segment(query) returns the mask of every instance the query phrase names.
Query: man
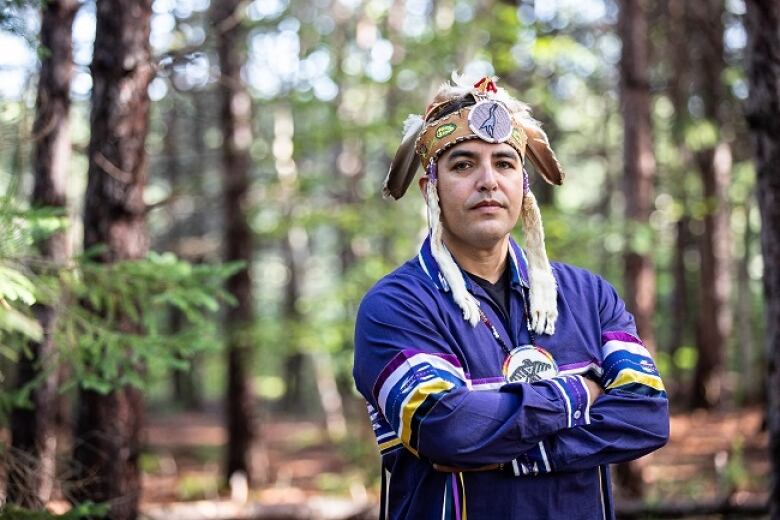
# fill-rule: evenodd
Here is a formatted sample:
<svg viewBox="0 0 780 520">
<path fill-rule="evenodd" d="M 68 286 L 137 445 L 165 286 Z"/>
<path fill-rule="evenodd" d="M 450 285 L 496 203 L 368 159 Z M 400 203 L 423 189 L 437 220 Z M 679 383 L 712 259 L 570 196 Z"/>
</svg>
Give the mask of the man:
<svg viewBox="0 0 780 520">
<path fill-rule="evenodd" d="M 443 85 L 423 117 L 411 117 L 385 184 L 385 194 L 402 197 L 421 161 L 426 171 L 419 184 L 428 208 L 429 234 L 417 256 L 377 283 L 364 298 L 357 316 L 354 378 L 367 402 L 382 459 L 381 519 L 598 519 L 614 517 L 607 465 L 637 458 L 664 445 L 668 437 L 668 408 L 665 390 L 650 355 L 637 337 L 634 321 L 613 288 L 600 277 L 569 265 L 548 263 L 540 214 L 523 166 L 527 156 L 546 181 L 559 185 L 565 177 L 540 127 L 530 116 L 527 107 L 496 86 L 494 81 L 486 77 L 473 86 Z M 509 235 L 521 219 L 527 247 L 524 252 Z"/>
</svg>

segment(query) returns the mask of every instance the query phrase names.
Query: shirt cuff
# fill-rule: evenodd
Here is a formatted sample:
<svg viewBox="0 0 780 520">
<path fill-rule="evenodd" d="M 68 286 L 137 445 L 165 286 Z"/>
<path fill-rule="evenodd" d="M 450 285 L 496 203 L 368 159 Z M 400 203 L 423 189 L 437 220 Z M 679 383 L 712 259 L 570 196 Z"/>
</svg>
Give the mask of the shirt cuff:
<svg viewBox="0 0 780 520">
<path fill-rule="evenodd" d="M 567 427 L 572 428 L 572 427 L 590 424 L 590 398 L 588 389 L 583 377 L 579 375 L 572 376 L 560 376 L 550 379 L 554 387 L 564 402 L 566 407 L 567 421 Z"/>
<path fill-rule="evenodd" d="M 537 445 L 525 452 L 519 458 L 512 460 L 512 470 L 515 476 L 533 476 L 550 473 L 552 470 L 544 443 L 541 440 Z"/>
</svg>

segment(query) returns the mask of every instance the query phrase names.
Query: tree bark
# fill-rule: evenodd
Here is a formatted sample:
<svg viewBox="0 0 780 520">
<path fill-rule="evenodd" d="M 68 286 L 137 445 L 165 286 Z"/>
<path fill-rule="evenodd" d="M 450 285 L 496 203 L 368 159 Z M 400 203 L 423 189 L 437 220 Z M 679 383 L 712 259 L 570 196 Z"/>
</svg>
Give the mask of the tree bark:
<svg viewBox="0 0 780 520">
<path fill-rule="evenodd" d="M 746 103 L 746 113 L 754 150 L 757 178 L 757 191 L 762 223 L 761 230 L 761 244 L 764 263 L 763 281 L 765 300 L 766 336 L 766 350 L 768 354 L 767 421 L 769 432 L 769 453 L 771 468 L 769 505 L 772 519 L 780 518 L 780 29 L 780 6 L 777 1 L 747 0 L 745 20 L 748 38 L 747 51 L 747 73 L 750 95 Z"/>
<path fill-rule="evenodd" d="M 754 334 L 755 329 L 753 317 L 751 283 L 749 272 L 749 265 L 752 254 L 752 245 L 756 238 L 751 227 L 750 214 L 753 200 L 749 199 L 744 202 L 743 209 L 745 217 L 745 224 L 743 234 L 743 255 L 738 259 L 737 276 L 737 309 L 736 322 L 741 324 L 736 333 L 738 342 L 738 354 L 735 365 L 736 372 L 740 374 L 737 390 L 738 396 L 738 404 L 756 403 L 762 392 L 761 386 L 764 382 L 763 374 L 756 374 L 756 360 Z"/>
<path fill-rule="evenodd" d="M 731 172 L 731 152 L 729 144 L 720 141 L 714 145 L 698 151 L 695 155 L 695 161 L 701 175 L 706 211 L 700 251 L 701 265 L 699 289 L 700 297 L 697 330 L 697 345 L 698 357 L 692 390 L 692 403 L 694 407 L 710 408 L 720 403 L 726 346 L 731 330 L 729 255 L 729 215 L 727 193 Z M 709 0 L 705 2 L 691 2 L 690 6 L 698 30 L 692 34 L 699 69 L 696 76 L 699 81 L 696 89 L 702 99 L 705 119 L 718 130 L 718 136 L 727 119 L 721 114 L 725 91 L 721 79 L 725 65 L 723 53 L 723 28 L 722 17 L 724 9 L 722 0 Z"/>
<path fill-rule="evenodd" d="M 671 306 L 672 310 L 669 352 L 672 360 L 680 347 L 684 345 L 688 336 L 688 323 L 690 314 L 688 288 L 688 275 L 685 263 L 685 254 L 691 248 L 690 218 L 684 213 L 675 224 L 675 240 L 673 264 L 673 275 L 674 285 Z M 669 376 L 678 391 L 685 390 L 681 386 L 679 381 L 681 375 L 675 363 L 671 363 L 672 372 Z M 683 212 L 687 211 L 687 202 L 684 197 L 681 201 Z"/>
<path fill-rule="evenodd" d="M 290 270 L 289 277 L 285 287 L 283 304 L 282 308 L 284 321 L 292 332 L 285 337 L 285 343 L 286 357 L 284 362 L 285 370 L 286 390 L 283 399 L 284 408 L 285 412 L 301 413 L 306 411 L 307 400 L 305 394 L 305 357 L 301 351 L 299 338 L 300 334 L 295 333 L 303 318 L 298 308 L 298 301 L 301 295 L 300 287 L 305 256 L 308 256 L 307 245 L 294 243 L 304 239 L 309 240 L 303 229 L 296 230 L 290 229 L 282 240 L 281 246 L 286 264 Z M 291 218 L 291 205 L 286 204 L 285 213 L 287 220 Z M 299 240 L 293 239 L 296 233 L 302 233 Z M 287 193 L 288 200 L 292 193 Z"/>
<path fill-rule="evenodd" d="M 347 426 L 343 408 L 343 402 L 338 387 L 330 352 L 325 351 L 313 353 L 312 358 L 315 374 L 315 380 L 320 400 L 325 416 L 325 425 L 329 440 L 336 442 L 344 439 L 347 432 Z"/>
<path fill-rule="evenodd" d="M 239 0 L 219 0 L 213 4 L 212 20 L 216 35 L 220 69 L 221 120 L 223 141 L 222 150 L 223 197 L 224 211 L 224 261 L 243 261 L 247 265 L 228 280 L 226 288 L 238 303 L 226 310 L 225 324 L 228 335 L 227 355 L 228 385 L 226 399 L 228 438 L 224 477 L 228 480 L 235 474 L 242 474 L 252 482 L 251 450 L 255 432 L 253 408 L 253 394 L 250 382 L 252 344 L 247 333 L 254 316 L 254 306 L 251 273 L 253 254 L 253 236 L 247 218 L 250 177 L 250 160 L 249 147 L 252 141 L 251 122 L 251 99 L 241 78 L 241 69 L 245 61 L 246 32 L 243 26 Z"/>
<path fill-rule="evenodd" d="M 729 216 L 727 194 L 732 163 L 730 145 L 721 142 L 716 148 L 698 152 L 696 157 L 703 184 L 704 196 L 708 209 L 704 219 L 704 231 L 700 248 L 701 266 L 698 335 L 698 356 L 692 392 L 692 403 L 694 407 L 710 408 L 720 403 L 726 346 L 731 332 L 731 311 L 729 305 L 730 286 L 729 263 Z"/>
<path fill-rule="evenodd" d="M 624 156 L 626 216 L 629 229 L 628 246 L 625 256 L 626 303 L 636 320 L 638 331 L 648 349 L 654 351 L 655 343 L 652 325 L 655 303 L 655 274 L 649 251 L 634 249 L 631 245 L 633 231 L 648 227 L 652 206 L 655 169 L 650 112 L 651 98 L 648 77 L 648 55 L 649 41 L 647 29 L 647 4 L 638 0 L 623 0 L 620 4 L 618 27 L 623 46 L 620 64 L 621 80 L 621 106 L 624 124 Z M 624 491 L 634 498 L 642 495 L 642 468 L 638 460 L 618 465 L 617 479 Z"/>
<path fill-rule="evenodd" d="M 620 65 L 621 77 L 621 103 L 624 125 L 624 156 L 626 215 L 629 225 L 638 228 L 648 226 L 653 200 L 655 170 L 650 113 L 651 98 L 648 77 L 648 51 L 649 41 L 647 32 L 646 5 L 641 1 L 621 1 L 619 28 L 623 49 Z M 625 259 L 626 303 L 636 320 L 639 333 L 646 345 L 652 349 L 655 345 L 652 323 L 655 303 L 654 274 L 652 260 L 648 251 L 631 250 L 630 246 Z"/>
<path fill-rule="evenodd" d="M 167 178 L 170 185 L 170 193 L 171 203 L 167 207 L 168 217 L 171 221 L 168 233 L 161 238 L 160 242 L 169 247 L 173 244 L 173 250 L 180 255 L 182 250 L 181 244 L 186 235 L 185 225 L 177 219 L 176 202 L 178 196 L 188 191 L 184 184 L 185 180 L 183 174 L 186 169 L 183 164 L 179 145 L 180 139 L 180 104 L 177 99 L 177 93 L 172 94 L 165 118 L 165 135 L 163 140 L 164 160 L 164 172 L 160 172 Z M 198 410 L 202 408 L 202 401 L 198 381 L 200 377 L 198 367 L 199 355 L 188 358 L 190 365 L 187 370 L 171 369 L 171 377 L 172 393 L 174 402 L 188 410 Z M 172 306 L 169 309 L 169 326 L 172 333 L 179 333 L 186 325 L 185 316 L 181 311 Z M 190 255 L 186 260 L 198 264 L 202 259 Z M 199 175 L 199 171 L 190 171 L 192 177 Z"/>
<path fill-rule="evenodd" d="M 102 243 L 106 247 L 95 258 L 106 263 L 145 257 L 148 247 L 143 192 L 147 176 L 147 156 L 145 150 L 149 111 L 148 86 L 154 74 L 149 41 L 151 12 L 151 0 L 97 0 L 97 25 L 92 66 L 93 84 L 88 178 L 84 212 L 84 248 L 90 248 Z M 140 435 L 143 418 L 142 394 L 136 389 L 124 386 L 104 395 L 91 390 L 82 390 L 79 396 L 74 453 L 75 464 L 69 497 L 75 504 L 88 500 L 111 503 L 110 518 L 121 520 L 137 518 L 141 488 L 138 461 L 141 446 Z M 129 332 L 138 328 L 126 318 L 121 326 Z"/>
<path fill-rule="evenodd" d="M 687 51 L 680 51 L 688 47 L 689 30 L 693 30 L 686 12 L 686 3 L 675 0 L 667 0 L 666 4 L 668 20 L 667 24 L 669 35 L 666 49 L 667 55 L 671 56 L 671 69 L 668 81 L 668 93 L 674 109 L 674 116 L 672 126 L 672 137 L 682 161 L 681 169 L 669 173 L 683 180 L 690 169 L 690 152 L 685 144 L 685 128 L 689 120 L 687 105 L 690 94 L 690 57 Z M 671 306 L 672 310 L 668 350 L 672 359 L 679 348 L 687 343 L 693 336 L 693 328 L 690 324 L 692 315 L 690 303 L 693 299 L 689 283 L 691 278 L 688 272 L 685 261 L 686 255 L 695 245 L 690 226 L 689 198 L 685 182 L 674 183 L 673 195 L 682 208 L 682 212 L 675 226 L 675 242 L 672 272 L 674 281 Z M 670 390 L 679 396 L 691 385 L 682 385 L 680 381 L 681 376 L 675 363 L 671 363 L 671 373 L 666 375 L 668 382 L 674 385 Z"/>
<path fill-rule="evenodd" d="M 70 84 L 72 73 L 72 24 L 79 5 L 78 0 L 52 0 L 43 5 L 40 31 L 42 55 L 33 132 L 35 138 L 33 168 L 35 177 L 31 206 L 67 208 L 66 191 L 71 153 L 71 144 L 69 128 Z M 12 412 L 11 423 L 12 452 L 20 457 L 13 456 L 8 463 L 6 501 L 30 508 L 39 508 L 49 500 L 54 482 L 57 435 L 55 421 L 58 403 L 57 382 L 58 371 L 52 362 L 56 349 L 52 336 L 56 318 L 56 308 L 36 304 L 34 312 L 44 331 L 44 341 L 29 344 L 31 356 L 22 356 L 18 364 L 17 388 L 21 388 L 41 377 L 31 396 L 33 408 L 17 408 Z M 63 264 L 70 255 L 67 231 L 59 231 L 38 244 L 41 256 L 55 266 Z"/>
</svg>

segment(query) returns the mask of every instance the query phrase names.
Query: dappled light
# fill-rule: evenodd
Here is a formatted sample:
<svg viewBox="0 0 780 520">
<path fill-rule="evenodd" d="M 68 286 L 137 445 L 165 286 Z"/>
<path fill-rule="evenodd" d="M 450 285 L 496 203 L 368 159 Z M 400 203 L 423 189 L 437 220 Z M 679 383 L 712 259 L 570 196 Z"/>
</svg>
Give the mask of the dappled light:
<svg viewBox="0 0 780 520">
<path fill-rule="evenodd" d="M 619 518 L 780 518 L 780 412 L 780 251 L 778 165 L 780 146 L 779 7 L 754 0 L 661 1 L 617 0 L 8 0 L 0 15 L 0 519 L 38 512 L 43 519 L 390 519 L 435 507 L 435 518 L 511 518 L 569 516 L 598 502 L 602 514 Z M 392 188 L 411 178 L 405 198 L 382 197 L 388 170 Z M 506 161 L 476 160 L 483 149 L 503 150 Z M 461 150 L 460 163 L 444 164 L 451 150 Z M 509 499 L 505 517 L 488 509 Z M 599 491 L 570 498 L 575 486 Z M 488 258 L 501 268 L 482 277 Z"/>
</svg>

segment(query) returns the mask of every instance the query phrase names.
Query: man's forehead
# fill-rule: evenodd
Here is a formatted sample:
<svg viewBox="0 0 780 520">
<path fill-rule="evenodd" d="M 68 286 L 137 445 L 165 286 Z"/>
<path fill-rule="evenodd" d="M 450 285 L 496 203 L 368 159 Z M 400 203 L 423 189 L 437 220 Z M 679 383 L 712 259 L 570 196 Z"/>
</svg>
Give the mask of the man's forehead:
<svg viewBox="0 0 780 520">
<path fill-rule="evenodd" d="M 480 155 L 487 154 L 491 155 L 510 156 L 520 159 L 519 155 L 513 147 L 506 143 L 490 143 L 477 139 L 472 139 L 455 144 L 442 155 L 441 159 L 446 159 L 453 155 L 459 155 L 466 153 L 470 155 Z"/>
</svg>

